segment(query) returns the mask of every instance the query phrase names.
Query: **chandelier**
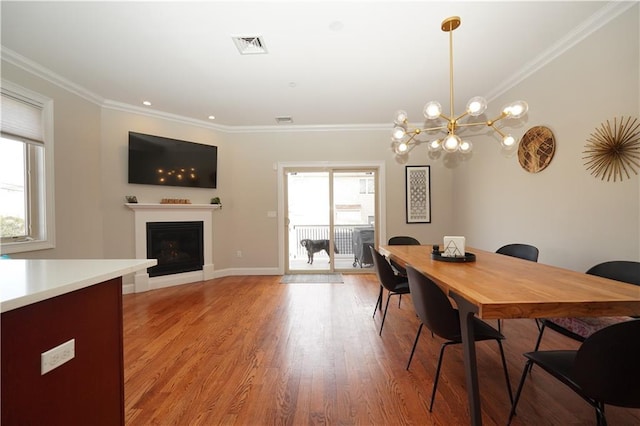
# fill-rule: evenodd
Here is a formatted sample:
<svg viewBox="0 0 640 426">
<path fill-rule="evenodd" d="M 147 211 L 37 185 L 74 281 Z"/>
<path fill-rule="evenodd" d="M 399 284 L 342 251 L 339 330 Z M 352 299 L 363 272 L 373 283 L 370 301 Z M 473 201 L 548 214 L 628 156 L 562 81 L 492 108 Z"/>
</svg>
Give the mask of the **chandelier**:
<svg viewBox="0 0 640 426">
<path fill-rule="evenodd" d="M 428 142 L 428 148 L 431 153 L 443 150 L 448 153 L 459 152 L 465 154 L 472 151 L 472 143 L 467 140 L 462 140 L 456 132 L 461 128 L 477 126 L 489 126 L 502 137 L 501 145 L 505 148 L 511 148 L 517 143 L 513 136 L 505 133 L 495 125 L 499 120 L 512 118 L 516 119 L 521 117 L 527 113 L 528 107 L 526 101 L 516 101 L 504 107 L 499 115 L 493 119 L 485 121 L 475 121 L 468 119 L 463 122 L 459 121 L 468 116 L 477 117 L 483 114 L 488 106 L 485 98 L 478 96 L 471 98 L 468 102 L 465 111 L 458 116 L 454 116 L 453 58 L 453 31 L 460 26 L 461 21 L 459 17 L 455 16 L 444 19 L 441 25 L 442 31 L 449 33 L 450 90 L 450 112 L 448 116 L 444 114 L 440 103 L 436 101 L 430 101 L 423 108 L 424 117 L 429 121 L 439 125 L 432 127 L 408 129 L 408 114 L 402 110 L 396 111 L 394 119 L 394 128 L 392 132 L 392 148 L 398 156 L 405 156 L 417 145 L 424 142 Z M 422 132 L 433 132 L 446 129 L 447 133 L 444 137 L 427 141 L 417 139 Z"/>
</svg>

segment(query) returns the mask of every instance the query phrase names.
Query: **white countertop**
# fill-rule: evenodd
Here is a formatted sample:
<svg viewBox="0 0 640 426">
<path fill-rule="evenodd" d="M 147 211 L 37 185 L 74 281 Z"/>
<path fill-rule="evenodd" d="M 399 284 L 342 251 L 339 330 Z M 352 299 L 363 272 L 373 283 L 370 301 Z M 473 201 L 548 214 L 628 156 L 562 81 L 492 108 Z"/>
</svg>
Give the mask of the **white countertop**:
<svg viewBox="0 0 640 426">
<path fill-rule="evenodd" d="M 0 312 L 5 312 L 77 290 L 108 280 L 151 267 L 157 264 L 157 259 L 121 259 L 41 260 L 1 259 L 0 264 Z"/>
</svg>

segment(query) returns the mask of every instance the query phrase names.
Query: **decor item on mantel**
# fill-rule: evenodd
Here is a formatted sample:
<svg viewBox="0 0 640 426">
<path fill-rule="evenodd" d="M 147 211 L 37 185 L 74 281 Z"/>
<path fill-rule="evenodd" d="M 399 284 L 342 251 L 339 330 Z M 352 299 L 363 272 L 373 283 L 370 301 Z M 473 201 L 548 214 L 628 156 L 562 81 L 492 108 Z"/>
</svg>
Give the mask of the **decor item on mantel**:
<svg viewBox="0 0 640 426">
<path fill-rule="evenodd" d="M 611 177 L 616 181 L 618 177 L 623 181 L 623 173 L 629 180 L 631 170 L 636 176 L 640 167 L 640 124 L 636 118 L 621 116 L 623 117 L 613 119 L 613 127 L 609 120 L 594 131 L 587 140 L 586 149 L 583 153 L 586 167 L 593 176 L 610 181 Z"/>
<path fill-rule="evenodd" d="M 404 159 L 415 146 L 427 141 L 420 140 L 416 137 L 423 132 L 430 132 L 446 130 L 446 135 L 427 142 L 429 151 L 434 153 L 442 149 L 448 153 L 458 152 L 463 153 L 469 153 L 472 149 L 472 144 L 467 140 L 462 140 L 457 131 L 461 128 L 476 126 L 489 126 L 502 137 L 502 147 L 511 148 L 515 146 L 516 140 L 512 135 L 506 134 L 495 125 L 497 121 L 507 118 L 520 118 L 528 112 L 528 104 L 524 101 L 516 101 L 504 107 L 499 115 L 493 119 L 485 121 L 469 121 L 461 122 L 460 120 L 467 116 L 477 117 L 483 114 L 488 106 L 485 98 L 477 96 L 470 99 L 464 112 L 458 116 L 454 116 L 453 60 L 453 32 L 461 23 L 460 17 L 454 16 L 444 20 L 441 25 L 442 31 L 449 33 L 450 83 L 450 112 L 448 116 L 443 114 L 441 104 L 436 101 L 427 102 L 423 110 L 424 116 L 429 120 L 445 119 L 446 123 L 434 127 L 410 129 L 408 127 L 408 115 L 403 109 L 396 112 L 394 120 L 395 127 L 392 132 L 392 147 L 398 159 Z"/>
<path fill-rule="evenodd" d="M 138 203 L 137 197 L 136 196 L 128 195 L 124 197 L 126 198 L 127 203 Z"/>
<path fill-rule="evenodd" d="M 553 132 L 548 128 L 544 126 L 534 126 L 526 132 L 519 144 L 518 151 L 518 159 L 520 164 L 523 169 L 531 173 L 537 173 L 545 169 L 551 161 L 555 152 L 555 140 Z"/>
<path fill-rule="evenodd" d="M 191 204 L 191 201 L 188 199 L 179 199 L 167 198 L 163 198 L 160 203 L 161 204 Z"/>
<path fill-rule="evenodd" d="M 212 197 L 210 203 L 214 205 L 218 205 L 220 208 L 221 210 L 222 206 L 221 201 L 219 197 Z"/>
</svg>

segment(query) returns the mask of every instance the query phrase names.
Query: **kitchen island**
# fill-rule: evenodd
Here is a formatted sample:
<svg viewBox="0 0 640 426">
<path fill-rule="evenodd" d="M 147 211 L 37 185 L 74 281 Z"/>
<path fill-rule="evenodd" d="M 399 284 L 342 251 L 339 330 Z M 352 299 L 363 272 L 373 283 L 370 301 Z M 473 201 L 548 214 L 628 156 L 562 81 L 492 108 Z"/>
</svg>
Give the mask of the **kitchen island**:
<svg viewBox="0 0 640 426">
<path fill-rule="evenodd" d="M 124 425 L 124 383 L 122 303 L 122 276 L 156 265 L 156 259 L 136 259 L 30 260 L 4 259 L 0 261 L 1 391 L 1 423 L 6 425 L 19 424 L 61 424 Z"/>
</svg>

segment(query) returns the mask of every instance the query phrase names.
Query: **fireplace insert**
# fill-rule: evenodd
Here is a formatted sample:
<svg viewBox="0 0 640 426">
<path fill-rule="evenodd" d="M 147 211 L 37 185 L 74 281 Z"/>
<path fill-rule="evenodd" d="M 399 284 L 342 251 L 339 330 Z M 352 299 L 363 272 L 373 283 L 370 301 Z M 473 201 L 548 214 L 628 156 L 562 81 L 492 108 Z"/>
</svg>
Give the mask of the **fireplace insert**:
<svg viewBox="0 0 640 426">
<path fill-rule="evenodd" d="M 147 269 L 150 277 L 181 273 L 202 270 L 204 262 L 203 243 L 203 221 L 182 221 L 180 222 L 147 222 L 147 259 L 157 259 L 158 265 Z"/>
</svg>

